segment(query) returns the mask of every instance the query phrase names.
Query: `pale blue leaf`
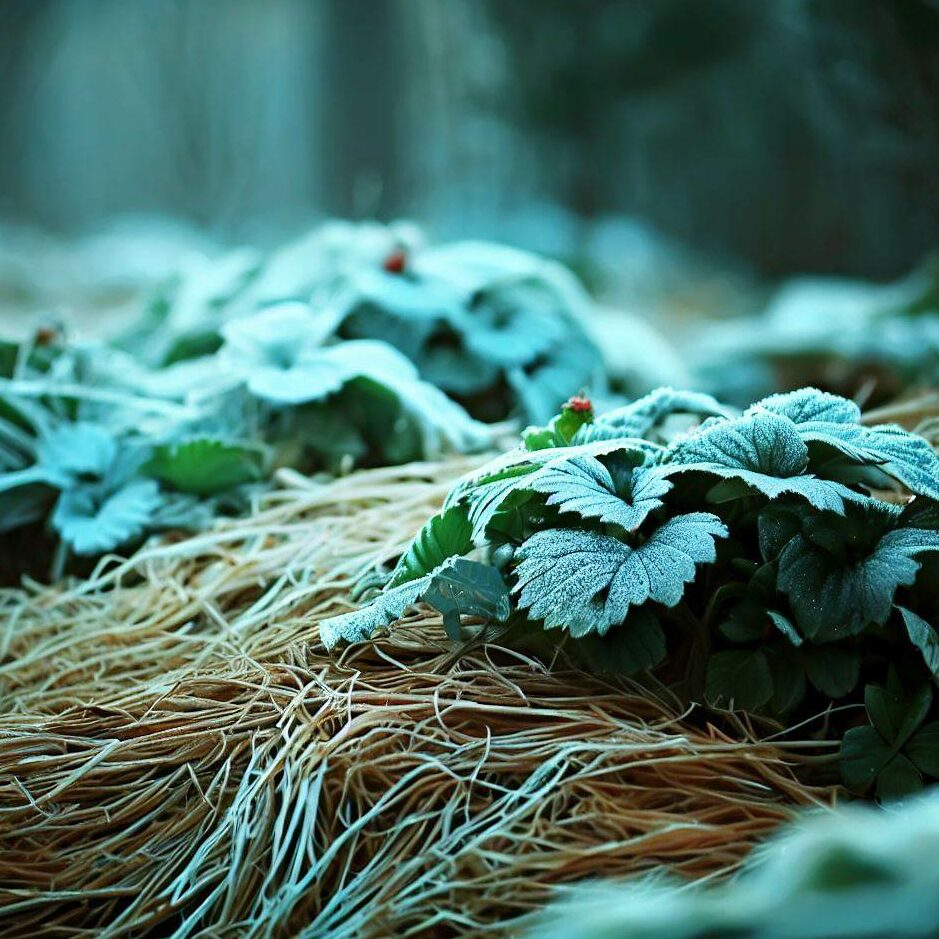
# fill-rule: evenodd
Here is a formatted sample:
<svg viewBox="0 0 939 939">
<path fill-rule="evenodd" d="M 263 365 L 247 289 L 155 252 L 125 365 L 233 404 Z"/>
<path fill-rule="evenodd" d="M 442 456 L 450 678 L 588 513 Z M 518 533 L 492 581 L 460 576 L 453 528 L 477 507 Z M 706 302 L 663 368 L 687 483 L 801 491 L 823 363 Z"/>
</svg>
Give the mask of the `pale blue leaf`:
<svg viewBox="0 0 939 939">
<path fill-rule="evenodd" d="M 544 620 L 545 628 L 559 627 L 567 629 L 576 637 L 595 632 L 603 635 L 613 625 L 623 622 L 631 607 L 641 605 L 650 599 L 668 606 L 675 606 L 683 595 L 686 583 L 694 578 L 696 564 L 715 561 L 716 554 L 714 539 L 727 536 L 727 529 L 716 516 L 704 513 L 676 516 L 657 530 L 637 549 L 609 535 L 575 530 L 553 529 L 538 532 L 525 541 L 518 551 L 517 584 L 514 589 L 519 595 L 519 607 L 527 609 L 531 618 Z"/>
<path fill-rule="evenodd" d="M 799 425 L 799 432 L 804 440 L 826 444 L 838 450 L 850 460 L 863 464 L 873 464 L 906 486 L 913 493 L 939 500 L 939 458 L 925 439 L 896 425 L 880 425 L 872 427 L 856 424 L 810 421 Z"/>
<path fill-rule="evenodd" d="M 851 400 L 809 387 L 794 391 L 770 396 L 754 404 L 746 413 L 762 410 L 769 411 L 787 418 L 798 424 L 819 421 L 848 424 L 858 423 L 861 415 L 860 408 Z"/>
<path fill-rule="evenodd" d="M 118 451 L 117 442 L 109 432 L 97 424 L 80 422 L 64 423 L 39 439 L 37 446 L 37 461 L 44 471 L 57 478 L 64 479 L 85 476 L 104 477 L 113 464 Z"/>
<path fill-rule="evenodd" d="M 449 558 L 428 574 L 393 587 L 387 587 L 373 600 L 363 608 L 324 620 L 320 624 L 320 637 L 328 650 L 339 642 L 356 643 L 365 641 L 377 630 L 391 624 L 402 617 L 408 608 L 421 600 L 426 600 L 442 614 L 448 633 L 458 628 L 460 614 L 483 616 L 501 621 L 507 618 L 510 611 L 508 591 L 500 574 L 495 568 L 461 558 Z"/>
<path fill-rule="evenodd" d="M 768 610 L 767 614 L 777 629 L 794 647 L 802 646 L 803 640 L 789 619 L 776 611 Z"/>
<path fill-rule="evenodd" d="M 589 439 L 601 439 L 614 434 L 627 437 L 643 437 L 667 416 L 677 413 L 684 413 L 699 416 L 715 416 L 730 417 L 734 414 L 733 410 L 724 406 L 710 395 L 698 392 L 672 389 L 668 387 L 662 387 L 627 405 L 607 411 L 596 419 L 593 427 L 582 428 L 582 438 L 575 439 L 576 443 L 585 442 Z"/>
<path fill-rule="evenodd" d="M 402 617 L 408 608 L 418 602 L 424 590 L 430 582 L 431 574 L 383 591 L 375 599 L 365 606 L 357 610 L 321 621 L 319 625 L 320 639 L 329 650 L 342 641 L 352 644 L 363 642 L 369 638 L 379 629 L 389 625 Z"/>
<path fill-rule="evenodd" d="M 662 506 L 662 497 L 672 488 L 671 483 L 655 468 L 638 468 L 633 471 L 624 492 L 619 494 L 610 471 L 595 457 L 585 455 L 549 465 L 520 483 L 524 488 L 547 495 L 547 504 L 565 512 L 571 512 L 587 518 L 596 518 L 605 523 L 619 525 L 628 530 L 636 529 L 651 512 Z"/>
<path fill-rule="evenodd" d="M 469 517 L 472 522 L 474 542 L 483 540 L 488 526 L 496 514 L 513 493 L 526 490 L 533 491 L 532 484 L 541 474 L 551 473 L 554 468 L 576 459 L 586 458 L 593 459 L 599 456 L 616 453 L 632 455 L 638 462 L 656 447 L 643 441 L 626 439 L 617 439 L 612 441 L 602 441 L 577 447 L 554 447 L 531 451 L 515 450 L 493 461 L 457 485 L 448 497 L 447 504 L 464 499 L 469 506 Z M 650 478 L 648 485 L 653 486 Z"/>
<path fill-rule="evenodd" d="M 842 484 L 818 478 L 805 472 L 808 462 L 808 448 L 801 439 L 795 424 L 787 418 L 761 410 L 751 412 L 741 418 L 708 424 L 687 439 L 677 442 L 665 453 L 663 470 L 668 473 L 698 471 L 728 479 L 737 479 L 771 499 L 786 495 L 794 495 L 807 501 L 816 508 L 844 514 L 844 500 L 855 501 L 865 498 Z"/>
<path fill-rule="evenodd" d="M 747 470 L 776 478 L 787 478 L 802 474 L 808 465 L 808 449 L 800 436 L 795 424 L 787 418 L 761 411 L 737 419 L 708 422 L 702 428 L 674 444 L 666 452 L 662 462 L 671 465 L 687 465 L 691 464 L 718 469 Z"/>
<path fill-rule="evenodd" d="M 109 492 L 100 486 L 78 486 L 63 493 L 59 498 L 52 516 L 52 524 L 62 538 L 77 555 L 91 555 L 113 550 L 143 534 L 161 503 L 158 484 L 151 480 L 138 480 L 127 484 L 116 491 Z"/>
</svg>

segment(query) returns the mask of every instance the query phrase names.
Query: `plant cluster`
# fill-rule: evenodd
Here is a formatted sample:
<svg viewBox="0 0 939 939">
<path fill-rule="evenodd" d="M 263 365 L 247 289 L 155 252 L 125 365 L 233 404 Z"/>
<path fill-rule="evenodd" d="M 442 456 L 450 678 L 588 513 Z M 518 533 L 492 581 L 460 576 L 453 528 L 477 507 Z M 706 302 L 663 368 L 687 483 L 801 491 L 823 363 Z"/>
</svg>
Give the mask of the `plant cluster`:
<svg viewBox="0 0 939 939">
<path fill-rule="evenodd" d="M 278 466 L 339 471 L 355 465 L 386 465 L 434 455 L 447 450 L 467 451 L 486 445 L 492 433 L 434 386 L 420 379 L 411 362 L 387 344 L 367 339 L 323 345 L 314 312 L 303 304 L 278 304 L 223 326 L 221 347 L 212 354 L 154 370 L 128 354 L 102 345 L 67 345 L 51 331 L 40 331 L 33 343 L 0 346 L 0 532 L 39 524 L 59 538 L 57 574 L 69 555 L 94 556 L 131 544 L 147 533 L 169 527 L 199 528 L 219 512 L 244 509 L 250 488 Z"/>
<path fill-rule="evenodd" d="M 0 493 L 5 531 L 46 520 L 67 552 L 90 556 L 118 548 L 170 523 L 199 524 L 243 496 L 245 485 L 262 479 L 276 466 L 339 472 L 355 466 L 385 465 L 485 447 L 494 433 L 470 412 L 486 420 L 551 414 L 563 396 L 598 378 L 599 355 L 580 327 L 591 303 L 574 277 L 560 266 L 509 248 L 468 243 L 421 251 L 414 233 L 399 227 L 334 225 L 264 258 L 252 251 L 235 252 L 214 261 L 194 260 L 154 297 L 135 326 L 112 344 L 69 345 L 55 330 L 40 330 L 33 342 L 0 346 Z"/>
<path fill-rule="evenodd" d="M 824 731 L 841 737 L 844 778 L 855 789 L 887 797 L 919 788 L 925 777 L 939 777 L 939 725 L 933 691 L 939 672 L 939 638 L 930 622 L 939 610 L 935 571 L 939 546 L 939 461 L 927 441 L 894 425 L 867 426 L 853 401 L 808 388 L 763 399 L 739 415 L 705 394 L 662 390 L 596 417 L 586 399 L 572 399 L 548 425 L 525 430 L 521 446 L 461 481 L 398 562 L 383 591 L 366 607 L 320 624 L 323 642 L 361 641 L 421 600 L 439 609 L 450 634 L 459 635 L 460 614 L 486 617 L 523 642 L 547 636 L 585 664 L 631 677 L 652 671 L 686 699 L 739 710 L 789 726 L 844 703 L 824 721 Z M 863 724 L 862 698 L 872 723 Z"/>
<path fill-rule="evenodd" d="M 688 352 L 699 385 L 727 400 L 746 401 L 772 390 L 796 387 L 808 381 L 823 383 L 826 390 L 835 391 L 871 386 L 879 404 L 918 384 L 935 385 L 939 372 L 939 258 L 932 257 L 902 280 L 884 285 L 835 279 L 799 278 L 783 286 L 762 314 L 706 326 Z"/>
<path fill-rule="evenodd" d="M 272 303 L 294 302 L 316 310 L 319 341 L 376 340 L 389 344 L 413 363 L 422 378 L 439 388 L 478 419 L 490 422 L 518 416 L 530 421 L 547 420 L 571 392 L 588 385 L 596 389 L 602 380 L 602 359 L 583 328 L 594 306 L 578 280 L 562 266 L 523 251 L 491 243 L 465 242 L 424 248 L 411 228 L 336 223 L 264 257 L 253 251 L 237 251 L 211 262 L 200 261 L 181 273 L 152 298 L 145 315 L 123 341 L 134 348 L 145 347 L 150 362 L 163 365 L 214 352 L 222 346 L 228 325 Z"/>
<path fill-rule="evenodd" d="M 573 277 L 561 267 L 511 249 L 472 243 L 419 252 L 406 231 L 373 226 L 327 228 L 263 261 L 254 252 L 237 252 L 214 262 L 198 261 L 166 287 L 132 330 L 112 345 L 68 345 L 53 331 L 40 331 L 34 342 L 0 348 L 0 485 L 5 531 L 46 520 L 67 552 L 91 556 L 118 548 L 168 524 L 200 524 L 218 510 L 236 504 L 245 487 L 281 465 L 338 472 L 357 465 L 386 465 L 486 446 L 493 433 L 465 409 L 487 418 L 551 413 L 562 395 L 597 377 L 598 355 L 578 324 L 590 302 Z"/>
</svg>

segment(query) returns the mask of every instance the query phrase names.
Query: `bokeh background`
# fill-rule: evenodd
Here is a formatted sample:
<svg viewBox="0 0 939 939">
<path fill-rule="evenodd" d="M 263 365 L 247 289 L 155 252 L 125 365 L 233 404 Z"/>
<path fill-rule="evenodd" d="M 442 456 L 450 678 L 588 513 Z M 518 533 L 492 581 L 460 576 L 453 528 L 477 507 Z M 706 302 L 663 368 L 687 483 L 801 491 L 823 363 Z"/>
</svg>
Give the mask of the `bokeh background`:
<svg viewBox="0 0 939 939">
<path fill-rule="evenodd" d="M 417 219 L 437 237 L 487 236 L 574 259 L 613 253 L 627 269 L 624 289 L 641 289 L 643 277 L 660 277 L 674 251 L 689 249 L 723 267 L 763 279 L 814 271 L 885 280 L 911 269 L 938 240 L 939 205 L 939 2 L 917 0 L 449 0 L 0 0 L 0 217 L 7 223 L 70 236 L 113 227 L 115 218 L 161 215 L 228 243 L 274 241 L 327 216 Z"/>
</svg>

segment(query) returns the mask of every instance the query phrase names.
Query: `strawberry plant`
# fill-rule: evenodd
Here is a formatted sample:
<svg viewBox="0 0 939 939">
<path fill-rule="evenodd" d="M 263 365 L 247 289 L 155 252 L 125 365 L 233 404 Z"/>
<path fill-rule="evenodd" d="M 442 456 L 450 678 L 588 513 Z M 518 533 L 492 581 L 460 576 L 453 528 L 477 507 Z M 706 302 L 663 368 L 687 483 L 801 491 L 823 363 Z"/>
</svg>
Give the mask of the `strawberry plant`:
<svg viewBox="0 0 939 939">
<path fill-rule="evenodd" d="M 835 703 L 858 706 L 841 708 L 823 726 L 845 738 L 845 779 L 853 788 L 889 796 L 914 789 L 937 772 L 931 684 L 936 681 L 939 640 L 929 621 L 937 609 L 932 577 L 922 573 L 939 556 L 939 461 L 926 440 L 892 425 L 867 426 L 854 402 L 810 388 L 763 399 L 737 415 L 706 395 L 663 390 L 597 417 L 582 400 L 573 400 L 546 426 L 527 429 L 520 446 L 457 484 L 440 514 L 429 520 L 391 574 L 385 588 L 367 607 L 321 623 L 323 642 L 361 641 L 421 600 L 445 612 L 453 633 L 459 613 L 485 614 L 517 642 L 558 645 L 584 664 L 635 676 L 650 670 L 688 699 L 719 708 L 739 708 L 782 726 L 810 719 Z M 862 726 L 863 690 L 887 679 L 913 695 L 886 724 Z M 437 604 L 442 585 L 458 566 L 461 587 L 449 593 L 446 612 Z M 868 759 L 878 768 L 872 774 L 851 770 Z"/>
<path fill-rule="evenodd" d="M 335 224 L 264 256 L 252 251 L 235 251 L 215 260 L 194 262 L 152 299 L 143 316 L 122 342 L 153 365 L 167 365 L 211 354 L 253 331 L 240 323 L 272 305 L 290 302 L 314 321 L 305 331 L 303 354 L 336 339 L 383 341 L 410 360 L 423 380 L 435 386 L 477 418 L 489 422 L 519 416 L 528 420 L 546 420 L 568 395 L 587 385 L 598 389 L 603 378 L 600 354 L 584 332 L 584 321 L 592 315 L 593 303 L 575 277 L 560 265 L 519 250 L 493 244 L 469 242 L 432 247 L 422 247 L 416 234 L 406 227 L 356 226 Z M 276 336 L 267 351 L 276 353 Z"/>
<path fill-rule="evenodd" d="M 105 346 L 59 344 L 52 350 L 35 343 L 6 347 L 6 374 L 0 374 L 0 531 L 41 524 L 59 541 L 54 574 L 62 571 L 67 555 L 94 556 L 131 545 L 150 532 L 168 527 L 201 527 L 218 512 L 243 509 L 245 489 L 267 477 L 275 465 L 342 471 L 356 464 L 383 465 L 481 447 L 491 433 L 436 387 L 420 379 L 412 363 L 389 345 L 371 339 L 325 344 L 316 317 L 306 305 L 285 302 L 223 325 L 220 346 L 212 355 L 153 369 L 126 353 Z"/>
<path fill-rule="evenodd" d="M 46 521 L 65 551 L 91 556 L 127 545 L 168 523 L 201 524 L 277 466 L 342 472 L 358 465 L 385 465 L 483 448 L 493 433 L 470 413 L 489 421 L 517 415 L 547 419 L 563 395 L 599 378 L 599 356 L 580 325 L 591 303 L 574 277 L 558 265 L 512 249 L 479 243 L 422 250 L 407 227 L 330 225 L 265 257 L 256 251 L 235 251 L 215 260 L 193 259 L 153 298 L 135 326 L 114 344 L 69 344 L 60 333 L 38 333 L 31 343 L 0 343 L 0 497 L 5 531 Z M 87 463 L 75 471 L 68 461 L 77 455 Z"/>
<path fill-rule="evenodd" d="M 878 401 L 887 400 L 918 384 L 934 385 L 939 374 L 939 261 L 933 256 L 903 279 L 884 285 L 830 278 L 798 278 L 783 285 L 762 314 L 706 326 L 689 352 L 699 385 L 733 400 L 749 398 L 771 389 L 796 387 L 804 381 L 824 382 L 827 390 L 856 389 L 867 385 Z"/>
</svg>

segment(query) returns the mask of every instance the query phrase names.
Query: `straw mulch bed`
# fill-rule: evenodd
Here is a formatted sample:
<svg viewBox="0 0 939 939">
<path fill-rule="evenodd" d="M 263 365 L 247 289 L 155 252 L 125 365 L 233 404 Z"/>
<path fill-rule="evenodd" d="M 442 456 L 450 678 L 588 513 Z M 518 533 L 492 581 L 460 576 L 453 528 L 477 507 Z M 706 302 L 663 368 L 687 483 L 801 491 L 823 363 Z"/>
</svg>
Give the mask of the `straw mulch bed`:
<svg viewBox="0 0 939 939">
<path fill-rule="evenodd" d="M 326 486 L 286 473 L 249 520 L 227 522 L 208 534 L 150 545 L 127 562 L 109 561 L 87 583 L 3 592 L 0 623 L 0 932 L 5 936 L 489 936 L 515 928 L 554 891 L 590 876 L 622 877 L 662 868 L 693 878 L 723 875 L 797 806 L 830 798 L 795 781 L 794 754 L 696 729 L 662 703 L 565 668 L 552 669 L 492 643 L 455 650 L 432 615 L 419 613 L 390 637 L 331 656 L 318 642 L 317 621 L 349 607 L 349 589 L 362 570 L 393 557 L 470 463 L 455 461 L 357 473 Z"/>
</svg>

